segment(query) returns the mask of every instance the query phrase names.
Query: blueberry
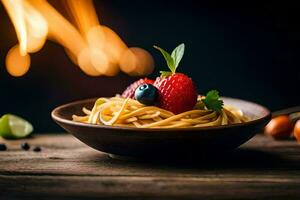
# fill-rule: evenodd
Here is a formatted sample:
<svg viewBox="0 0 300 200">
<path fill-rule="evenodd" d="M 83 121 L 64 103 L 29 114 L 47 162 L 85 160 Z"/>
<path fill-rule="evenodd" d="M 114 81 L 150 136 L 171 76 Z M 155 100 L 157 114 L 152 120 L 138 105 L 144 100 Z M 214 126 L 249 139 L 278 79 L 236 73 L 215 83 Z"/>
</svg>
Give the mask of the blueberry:
<svg viewBox="0 0 300 200">
<path fill-rule="evenodd" d="M 34 147 L 33 151 L 36 152 L 40 152 L 42 150 L 41 147 L 37 146 L 35 147 Z"/>
<path fill-rule="evenodd" d="M 26 142 L 21 144 L 21 148 L 26 151 L 30 149 L 30 145 Z"/>
<path fill-rule="evenodd" d="M 7 148 L 5 144 L 1 143 L 0 144 L 0 151 L 4 151 L 8 149 Z"/>
<path fill-rule="evenodd" d="M 158 91 L 156 87 L 151 84 L 143 84 L 138 87 L 135 92 L 135 99 L 141 103 L 147 105 L 154 105 L 156 100 L 158 96 Z"/>
</svg>

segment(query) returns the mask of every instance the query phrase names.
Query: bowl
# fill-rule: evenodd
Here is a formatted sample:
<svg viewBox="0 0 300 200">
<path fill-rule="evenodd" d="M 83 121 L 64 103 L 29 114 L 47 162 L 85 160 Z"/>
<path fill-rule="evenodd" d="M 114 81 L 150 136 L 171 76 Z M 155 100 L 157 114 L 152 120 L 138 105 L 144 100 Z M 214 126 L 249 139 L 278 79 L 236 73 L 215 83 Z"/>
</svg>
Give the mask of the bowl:
<svg viewBox="0 0 300 200">
<path fill-rule="evenodd" d="M 234 98 L 222 97 L 225 104 L 234 106 L 242 110 L 245 114 L 252 119 L 248 122 L 236 124 L 210 127 L 188 128 L 174 128 L 166 129 L 119 127 L 113 126 L 86 124 L 72 121 L 72 114 L 83 115 L 82 111 L 82 107 L 92 108 L 96 99 L 89 99 L 74 102 L 60 106 L 54 109 L 51 114 L 56 123 L 87 145 L 95 149 L 109 154 L 114 156 L 137 157 L 153 157 L 169 155 L 185 155 L 190 154 L 195 155 L 207 153 L 233 150 L 252 138 L 256 133 L 260 132 L 270 119 L 271 115 L 270 111 L 266 108 L 258 104 L 251 102 Z"/>
</svg>

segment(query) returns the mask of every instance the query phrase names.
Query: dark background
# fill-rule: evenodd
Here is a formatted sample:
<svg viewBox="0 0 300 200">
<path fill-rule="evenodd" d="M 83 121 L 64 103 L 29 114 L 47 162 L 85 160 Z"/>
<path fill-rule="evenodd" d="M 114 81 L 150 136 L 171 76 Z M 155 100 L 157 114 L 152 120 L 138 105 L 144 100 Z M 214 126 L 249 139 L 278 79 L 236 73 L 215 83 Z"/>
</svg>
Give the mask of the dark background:
<svg viewBox="0 0 300 200">
<path fill-rule="evenodd" d="M 170 51 L 178 44 L 182 42 L 186 43 L 186 53 L 178 71 L 191 75 L 198 88 L 199 93 L 204 93 L 211 89 L 218 89 L 222 95 L 241 98 L 257 102 L 269 107 L 272 111 L 300 104 L 300 72 L 299 68 L 300 60 L 300 17 L 299 6 L 285 1 L 281 3 L 257 3 L 252 1 L 239 3 L 222 3 L 214 1 L 204 2 L 186 0 L 182 1 L 121 1 L 101 0 L 94 3 L 103 24 L 115 30 L 129 46 L 138 46 L 149 50 L 154 57 L 156 62 L 155 73 L 149 77 L 155 77 L 160 69 L 166 69 L 164 59 L 151 45 L 156 44 Z M 48 132 L 62 130 L 50 119 L 50 113 L 53 108 L 64 103 L 80 99 L 99 96 L 111 96 L 121 92 L 129 83 L 135 79 L 124 74 L 112 78 L 104 77 L 89 77 L 72 64 L 61 47 L 49 41 L 40 52 L 31 55 L 31 69 L 24 77 L 18 78 L 11 77 L 5 70 L 5 56 L 10 47 L 17 43 L 14 29 L 2 5 L 0 4 L 0 99 L 0 114 L 13 113 L 24 117 L 34 124 L 36 132 Z M 56 0 L 51 2 L 64 14 L 60 1 Z"/>
</svg>

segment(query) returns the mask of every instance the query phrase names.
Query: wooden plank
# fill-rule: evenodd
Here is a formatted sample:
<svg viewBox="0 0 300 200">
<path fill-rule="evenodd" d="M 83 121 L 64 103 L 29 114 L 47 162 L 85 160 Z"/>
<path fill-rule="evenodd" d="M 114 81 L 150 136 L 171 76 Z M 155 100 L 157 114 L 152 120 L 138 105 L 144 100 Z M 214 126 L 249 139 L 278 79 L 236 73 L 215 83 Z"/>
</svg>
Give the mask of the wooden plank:
<svg viewBox="0 0 300 200">
<path fill-rule="evenodd" d="M 256 137 L 239 150 L 223 155 L 215 155 L 212 157 L 197 158 L 180 162 L 167 161 L 163 162 L 131 162 L 112 159 L 105 154 L 92 149 L 83 144 L 69 135 L 59 135 L 55 136 L 41 136 L 27 141 L 32 145 L 38 145 L 42 147 L 42 152 L 38 153 L 30 151 L 22 151 L 19 146 L 22 141 L 10 141 L 6 142 L 8 146 L 9 150 L 4 152 L 0 152 L 0 174 L 20 174 L 27 175 L 31 174 L 48 175 L 87 175 L 92 176 L 123 175 L 128 176 L 132 175 L 137 176 L 159 176 L 163 175 L 174 176 L 195 176 L 229 174 L 233 176 L 242 175 L 256 175 L 281 174 L 298 176 L 300 167 L 300 148 L 295 141 L 288 141 L 280 142 L 261 136 Z"/>
<path fill-rule="evenodd" d="M 22 197 L 22 199 L 27 196 L 33 197 L 38 196 L 44 199 L 55 199 L 65 197 L 73 198 L 77 197 L 86 198 L 114 198 L 121 197 L 126 199 L 130 199 L 140 197 L 141 199 L 148 198 L 156 198 L 160 199 L 171 198 L 182 198 L 205 199 L 213 197 L 213 199 L 285 199 L 299 199 L 300 195 L 300 180 L 295 178 L 273 179 L 250 178 L 244 179 L 222 178 L 199 178 L 149 177 L 126 177 L 122 176 L 118 177 L 101 177 L 97 176 L 92 178 L 88 177 L 68 176 L 39 176 L 32 179 L 31 176 L 25 176 L 0 176 L 0 186 L 1 188 L 0 197 Z"/>
<path fill-rule="evenodd" d="M 109 158 L 106 154 L 99 152 L 88 147 L 69 135 L 63 134 L 59 135 L 44 135 L 25 140 L 6 141 L 0 140 L 8 145 L 8 151 L 0 152 L 0 199 L 30 199 L 39 197 L 43 199 L 84 198 L 96 199 L 109 197 L 111 198 L 150 199 L 154 198 L 165 199 L 181 198 L 196 199 L 202 198 L 225 199 L 270 199 L 275 197 L 279 199 L 300 199 L 300 146 L 294 141 L 275 141 L 262 135 L 258 135 L 238 150 L 230 153 L 191 159 L 184 159 L 180 161 L 143 162 L 131 161 L 123 161 Z M 29 142 L 33 146 L 37 145 L 42 147 L 42 153 L 20 150 L 20 144 L 25 141 Z"/>
</svg>

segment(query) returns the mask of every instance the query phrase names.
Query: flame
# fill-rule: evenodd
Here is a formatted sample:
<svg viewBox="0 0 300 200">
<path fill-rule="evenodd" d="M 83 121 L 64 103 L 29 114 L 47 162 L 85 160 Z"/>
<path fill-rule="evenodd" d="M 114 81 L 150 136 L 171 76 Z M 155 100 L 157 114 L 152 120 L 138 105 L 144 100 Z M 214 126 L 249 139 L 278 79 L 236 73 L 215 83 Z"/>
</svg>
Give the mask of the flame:
<svg viewBox="0 0 300 200">
<path fill-rule="evenodd" d="M 30 67 L 30 57 L 28 54 L 22 55 L 21 52 L 21 47 L 18 45 L 17 45 L 12 48 L 9 51 L 6 57 L 6 61 L 7 71 L 13 76 L 17 77 L 22 76 L 25 74 L 26 74 Z"/>
<path fill-rule="evenodd" d="M 67 20 L 45 0 L 1 0 L 9 15 L 15 28 L 19 44 L 11 49 L 8 53 L 6 59 L 6 67 L 8 72 L 14 76 L 22 76 L 27 72 L 30 66 L 30 54 L 39 51 L 44 45 L 47 39 L 51 40 L 64 47 L 67 54 L 73 62 L 79 66 L 83 72 L 91 76 L 98 76 L 102 75 L 109 76 L 113 76 L 122 71 L 130 75 L 146 75 L 152 72 L 154 67 L 154 62 L 152 57 L 147 51 L 140 48 L 129 48 L 113 30 L 106 26 L 101 25 L 94 6 L 92 0 L 67 0 L 63 1 L 70 16 L 74 23 L 73 24 Z"/>
<path fill-rule="evenodd" d="M 20 45 L 20 51 L 21 55 L 26 55 L 27 38 L 27 34 L 25 21 L 24 12 L 24 8 L 23 1 L 21 0 L 14 0 L 16 1 L 8 0 L 2 0 L 2 4 L 3 3 L 5 8 L 7 9 L 9 16 L 11 19 L 16 31 L 17 37 L 19 41 Z"/>
</svg>

